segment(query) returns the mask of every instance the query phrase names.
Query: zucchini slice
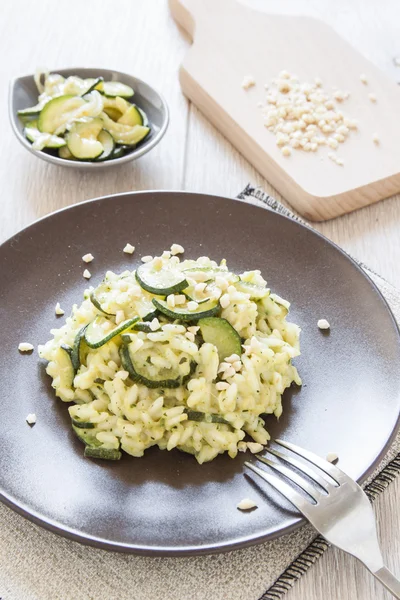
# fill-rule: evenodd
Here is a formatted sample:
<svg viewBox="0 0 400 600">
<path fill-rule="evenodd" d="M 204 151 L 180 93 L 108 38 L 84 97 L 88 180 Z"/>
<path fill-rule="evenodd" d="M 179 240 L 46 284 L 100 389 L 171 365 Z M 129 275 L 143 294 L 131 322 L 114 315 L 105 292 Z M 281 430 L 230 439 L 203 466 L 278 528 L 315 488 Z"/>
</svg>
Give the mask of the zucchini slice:
<svg viewBox="0 0 400 600">
<path fill-rule="evenodd" d="M 85 90 L 79 95 L 83 96 L 90 93 L 91 92 L 96 89 L 96 86 L 100 84 L 103 80 L 103 77 L 98 77 L 96 78 L 90 78 L 83 80 L 83 82 L 86 86 Z"/>
<path fill-rule="evenodd" d="M 106 129 L 102 129 L 97 137 L 98 141 L 102 144 L 103 148 L 103 153 L 95 160 L 100 161 L 108 160 L 113 157 L 115 146 L 114 138 L 112 136 Z"/>
<path fill-rule="evenodd" d="M 242 355 L 241 339 L 238 333 L 226 319 L 217 317 L 203 318 L 199 323 L 200 331 L 202 335 L 204 342 L 213 344 L 217 349 L 220 362 L 222 362 L 225 358 L 233 354 Z"/>
<path fill-rule="evenodd" d="M 60 147 L 58 153 L 59 157 L 64 159 L 71 160 L 76 160 L 71 153 L 68 148 L 66 144 L 65 146 Z"/>
<path fill-rule="evenodd" d="M 119 450 L 99 447 L 94 447 L 87 445 L 84 451 L 84 455 L 85 457 L 101 459 L 106 460 L 114 460 L 112 461 L 121 460 L 122 454 Z"/>
<path fill-rule="evenodd" d="M 135 317 L 124 321 L 107 333 L 102 326 L 105 322 L 111 323 L 111 321 L 103 317 L 97 317 L 85 328 L 85 340 L 88 346 L 93 349 L 99 348 L 116 336 L 129 329 L 139 320 L 139 317 Z"/>
<path fill-rule="evenodd" d="M 24 129 L 24 133 L 26 138 L 32 143 L 36 142 L 43 135 L 47 136 L 49 134 L 44 134 L 38 129 L 37 125 L 37 121 L 35 120 L 26 125 Z M 44 147 L 49 148 L 60 148 L 66 146 L 66 141 L 62 138 L 55 135 L 51 135 Z"/>
<path fill-rule="evenodd" d="M 56 353 L 55 359 L 58 365 L 60 370 L 59 374 L 60 378 L 60 387 L 72 388 L 75 375 L 72 360 L 72 348 L 64 344 L 62 344 Z"/>
<path fill-rule="evenodd" d="M 110 316 L 115 316 L 115 313 L 110 313 L 106 311 L 102 308 L 101 303 L 99 296 L 102 292 L 102 286 L 104 286 L 104 283 L 103 283 L 90 293 L 90 299 L 92 303 L 99 311 L 105 315 Z"/>
<path fill-rule="evenodd" d="M 146 367 L 146 360 L 143 360 L 142 354 L 136 353 L 132 356 L 129 349 L 129 344 L 123 344 L 120 349 L 120 355 L 123 368 L 128 372 L 131 379 L 135 382 L 140 383 L 151 389 L 163 389 L 161 388 L 172 389 L 177 388 L 183 385 L 183 381 L 186 377 L 191 375 L 192 365 L 189 365 L 189 373 L 183 377 L 177 372 L 171 373 L 166 369 L 161 370 L 160 374 L 160 378 L 155 379 L 150 376 Z M 163 375 L 169 375 L 165 378 L 161 378 Z"/>
<path fill-rule="evenodd" d="M 94 447 L 102 445 L 97 439 L 96 436 L 97 431 L 93 431 L 93 428 L 88 428 L 84 429 L 80 427 L 78 427 L 72 423 L 72 428 L 78 439 L 82 442 L 87 446 Z"/>
<path fill-rule="evenodd" d="M 187 287 L 188 283 L 181 271 L 173 268 L 167 268 L 155 269 L 153 264 L 151 262 L 140 265 L 136 271 L 135 276 L 140 286 L 148 292 L 159 295 L 166 295 L 178 293 Z"/>
<path fill-rule="evenodd" d="M 122 116 L 118 120 L 119 123 L 128 125 L 132 127 L 136 125 L 144 125 L 144 121 L 143 117 L 141 113 L 138 109 L 136 105 L 132 104 Z"/>
<path fill-rule="evenodd" d="M 75 111 L 86 103 L 84 99 L 78 96 L 64 95 L 55 98 L 47 102 L 43 109 L 41 110 L 38 121 L 38 128 L 40 132 L 53 133 L 61 126 L 65 124 L 72 119 Z"/>
<path fill-rule="evenodd" d="M 66 138 L 68 149 L 75 158 L 82 160 L 93 160 L 103 155 L 105 149 L 102 143 L 97 139 L 103 128 L 103 121 L 99 118 L 86 118 L 88 119 L 73 123 L 73 124 Z"/>
<path fill-rule="evenodd" d="M 267 288 L 253 283 L 240 280 L 234 284 L 238 291 L 248 294 L 250 294 L 250 299 L 258 300 L 263 298 L 269 295 L 269 291 Z"/>
<path fill-rule="evenodd" d="M 104 111 L 113 121 L 118 122 L 119 120 L 123 115 L 123 113 L 118 109 L 114 107 L 104 107 Z"/>
<path fill-rule="evenodd" d="M 125 155 L 125 150 L 122 146 L 118 146 L 117 148 L 116 146 L 111 157 L 113 159 L 119 158 Z"/>
<path fill-rule="evenodd" d="M 212 413 L 205 413 L 188 409 L 183 410 L 188 416 L 188 420 L 200 422 L 217 423 L 225 424 L 230 425 L 230 423 L 220 416 L 216 414 Z"/>
<path fill-rule="evenodd" d="M 125 98 L 131 98 L 134 94 L 134 90 L 129 86 L 125 84 L 115 81 L 111 81 L 107 82 L 103 81 L 97 84 L 94 88 L 106 96 L 110 97 L 114 97 L 119 96 Z"/>
<path fill-rule="evenodd" d="M 49 100 L 47 97 L 46 99 L 40 102 L 36 105 L 28 108 L 17 111 L 18 116 L 38 116 L 41 111 Z"/>
<path fill-rule="evenodd" d="M 116 142 L 128 146 L 136 146 L 141 142 L 149 135 L 150 131 L 150 127 L 146 126 L 136 125 L 129 131 L 125 132 L 120 132 L 115 134 L 111 132 Z"/>
<path fill-rule="evenodd" d="M 72 425 L 73 425 L 78 428 L 83 429 L 91 429 L 95 428 L 95 424 L 90 422 L 81 421 L 75 418 L 71 418 Z"/>
<path fill-rule="evenodd" d="M 71 359 L 75 375 L 77 373 L 81 365 L 85 363 L 86 357 L 88 353 L 88 349 L 85 342 L 85 332 L 87 328 L 87 324 L 79 330 L 75 337 L 74 344 L 71 355 Z"/>
<path fill-rule="evenodd" d="M 176 307 L 172 309 L 168 306 L 167 302 L 163 300 L 153 299 L 154 306 L 162 313 L 171 319 L 185 321 L 195 321 L 214 316 L 220 311 L 220 305 L 218 300 L 212 299 L 205 303 L 199 305 L 195 311 L 190 311 L 185 307 Z"/>
<path fill-rule="evenodd" d="M 229 274 L 232 280 L 236 282 L 240 280 L 239 276 L 229 271 L 228 271 L 226 267 L 189 267 L 183 271 L 189 278 L 191 273 L 203 272 L 209 275 L 210 279 L 215 279 L 216 276 L 221 275 L 225 275 Z"/>
</svg>

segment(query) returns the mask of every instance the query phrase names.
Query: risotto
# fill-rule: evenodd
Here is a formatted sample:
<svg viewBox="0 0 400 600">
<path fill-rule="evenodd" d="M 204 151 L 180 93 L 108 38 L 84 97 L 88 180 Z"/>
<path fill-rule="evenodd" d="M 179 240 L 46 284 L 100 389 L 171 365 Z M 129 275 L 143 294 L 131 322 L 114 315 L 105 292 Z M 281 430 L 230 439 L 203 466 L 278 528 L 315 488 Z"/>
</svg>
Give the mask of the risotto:
<svg viewBox="0 0 400 600">
<path fill-rule="evenodd" d="M 270 291 L 258 269 L 237 274 L 230 270 L 224 259 L 219 264 L 206 256 L 194 260 L 181 260 L 166 250 L 160 257 L 144 257 L 136 271 L 125 271 L 119 274 L 108 271 L 99 287 L 86 289 L 82 303 L 74 306 L 62 327 L 51 330 L 52 339 L 38 349 L 40 356 L 48 361 L 46 369 L 56 394 L 61 400 L 71 404 L 68 408 L 74 432 L 85 445 L 85 457 L 119 460 L 123 451 L 135 457 L 141 457 L 146 449 L 156 445 L 163 450 L 177 449 L 194 455 L 200 464 L 226 452 L 233 459 L 239 451 L 259 451 L 269 440 L 264 418 L 269 413 L 278 418 L 282 412 L 282 393 L 293 383 L 300 385 L 301 380 L 291 359 L 299 355 L 299 326 L 286 321 L 290 303 Z"/>
</svg>

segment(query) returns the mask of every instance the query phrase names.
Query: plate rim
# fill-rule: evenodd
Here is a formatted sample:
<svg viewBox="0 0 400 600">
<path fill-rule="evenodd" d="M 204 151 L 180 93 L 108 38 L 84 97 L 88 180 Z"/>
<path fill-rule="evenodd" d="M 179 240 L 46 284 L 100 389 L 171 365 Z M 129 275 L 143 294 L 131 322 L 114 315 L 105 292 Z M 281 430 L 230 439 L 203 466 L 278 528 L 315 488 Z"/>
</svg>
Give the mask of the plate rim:
<svg viewBox="0 0 400 600">
<path fill-rule="evenodd" d="M 30 521 L 62 537 L 87 545 L 105 550 L 148 556 L 162 556 L 179 557 L 212 554 L 236 550 L 270 541 L 286 535 L 298 529 L 308 521 L 303 517 L 294 517 L 291 523 L 270 533 L 237 538 L 223 542 L 171 547 L 165 547 L 113 542 L 106 539 L 81 532 L 74 528 L 61 524 L 53 519 L 45 517 L 22 502 L 16 501 L 2 489 L 0 481 L 0 501 L 7 506 Z M 289 216 L 273 210 L 266 205 L 249 202 L 239 198 L 206 193 L 181 190 L 164 190 L 136 190 L 100 196 L 60 208 L 37 219 L 9 237 L 0 244 L 0 256 L 4 247 L 16 240 L 19 236 L 33 229 L 42 222 L 66 211 L 72 210 L 80 206 L 107 200 L 111 201 L 124 196 L 168 195 L 199 196 L 218 199 L 229 202 L 239 202 L 245 205 L 249 205 L 257 209 L 266 210 L 281 219 L 291 221 L 296 227 L 307 230 L 321 239 L 336 250 L 355 267 L 358 272 L 365 278 L 384 306 L 394 326 L 397 336 L 398 345 L 400 350 L 400 327 L 396 320 L 387 300 L 376 284 L 357 261 L 335 243 L 309 225 Z M 357 483 L 363 484 L 379 465 L 400 429 L 400 410 L 396 421 L 388 438 L 375 459 L 357 479 Z"/>
</svg>

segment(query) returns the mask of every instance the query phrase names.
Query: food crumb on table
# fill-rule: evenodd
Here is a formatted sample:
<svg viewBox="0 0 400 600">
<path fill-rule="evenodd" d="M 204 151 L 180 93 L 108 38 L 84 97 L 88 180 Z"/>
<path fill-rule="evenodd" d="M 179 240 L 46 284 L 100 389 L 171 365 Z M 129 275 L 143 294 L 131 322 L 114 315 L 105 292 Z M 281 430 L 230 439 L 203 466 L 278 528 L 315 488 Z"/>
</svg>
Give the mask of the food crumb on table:
<svg viewBox="0 0 400 600">
<path fill-rule="evenodd" d="M 59 302 L 57 302 L 55 308 L 55 313 L 56 315 L 61 316 L 65 314 L 63 309 L 61 307 Z"/>
<path fill-rule="evenodd" d="M 257 504 L 252 499 L 248 498 L 243 498 L 237 505 L 237 509 L 242 510 L 242 511 L 249 510 L 254 508 L 258 508 Z"/>
<path fill-rule="evenodd" d="M 82 255 L 82 259 L 85 263 L 89 263 L 93 261 L 94 257 L 91 253 L 88 253 L 83 256 Z"/>
<path fill-rule="evenodd" d="M 123 249 L 123 252 L 129 254 L 133 254 L 134 250 L 135 252 L 135 247 L 129 243 L 127 243 Z"/>
<path fill-rule="evenodd" d="M 325 319 L 319 319 L 317 323 L 319 329 L 326 330 L 326 329 L 330 329 L 330 325 L 328 321 Z"/>
<path fill-rule="evenodd" d="M 379 137 L 377 133 L 374 133 L 372 137 L 372 142 L 373 140 L 374 144 L 379 145 L 380 141 Z"/>
<path fill-rule="evenodd" d="M 170 253 L 174 256 L 178 254 L 184 253 L 184 247 L 179 244 L 177 244 L 175 243 L 171 245 Z"/>
<path fill-rule="evenodd" d="M 34 350 L 34 346 L 30 343 L 25 342 L 21 342 L 18 346 L 18 350 L 21 352 L 29 352 Z"/>
<path fill-rule="evenodd" d="M 375 103 L 377 102 L 377 98 L 375 94 L 374 93 L 370 93 L 369 95 L 368 93 L 368 97 L 371 102 Z"/>
<path fill-rule="evenodd" d="M 338 456 L 337 454 L 333 452 L 329 452 L 326 457 L 326 459 L 327 461 L 332 463 L 337 461 L 338 460 Z"/>
<path fill-rule="evenodd" d="M 368 80 L 366 75 L 364 74 L 360 74 L 360 80 L 363 84 L 367 85 L 368 84 Z"/>
<path fill-rule="evenodd" d="M 241 84 L 242 88 L 246 90 L 254 86 L 255 86 L 256 82 L 253 76 L 251 75 L 245 75 L 243 79 Z"/>
<path fill-rule="evenodd" d="M 87 279 L 90 279 L 91 278 L 91 274 L 89 270 L 87 269 L 85 269 L 83 273 L 83 277 Z"/>
<path fill-rule="evenodd" d="M 37 418 L 35 413 L 29 413 L 26 418 L 26 422 L 30 425 L 34 425 L 36 422 Z"/>
</svg>

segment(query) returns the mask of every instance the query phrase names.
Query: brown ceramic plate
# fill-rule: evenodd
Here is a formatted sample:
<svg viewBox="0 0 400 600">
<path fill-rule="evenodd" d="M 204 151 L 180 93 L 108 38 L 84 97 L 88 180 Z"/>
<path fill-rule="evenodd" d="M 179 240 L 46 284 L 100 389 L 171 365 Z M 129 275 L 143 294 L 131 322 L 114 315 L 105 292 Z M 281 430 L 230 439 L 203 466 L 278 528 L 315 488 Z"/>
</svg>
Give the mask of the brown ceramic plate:
<svg viewBox="0 0 400 600">
<path fill-rule="evenodd" d="M 243 454 L 232 460 L 225 455 L 201 466 L 189 455 L 152 449 L 141 460 L 126 456 L 117 464 L 84 459 L 82 446 L 71 431 L 66 405 L 55 398 L 36 350 L 32 356 L 18 354 L 18 342 L 27 340 L 36 346 L 48 339 L 50 328 L 60 326 L 62 319 L 55 318 L 54 307 L 58 300 L 65 309 L 81 299 L 84 287 L 82 254 L 90 251 L 96 258 L 90 266 L 93 284 L 99 283 L 106 269 L 121 270 L 137 266 L 140 255 L 158 253 L 175 242 L 184 245 L 188 257 L 207 255 L 218 260 L 225 256 L 232 268 L 239 270 L 260 268 L 274 291 L 292 302 L 291 319 L 302 326 L 302 355 L 296 362 L 305 385 L 285 395 L 283 416 L 278 423 L 272 416 L 267 423 L 272 434 L 292 441 L 324 456 L 331 450 L 339 455 L 341 468 L 360 481 L 365 480 L 384 453 L 398 425 L 400 402 L 400 355 L 399 332 L 389 308 L 374 285 L 346 255 L 324 238 L 293 221 L 264 209 L 224 198 L 177 192 L 151 192 L 116 195 L 76 205 L 36 222 L 0 246 L 0 336 L 1 426 L 0 489 L 2 501 L 33 521 L 63 535 L 104 548 L 150 554 L 188 554 L 226 550 L 264 541 L 298 527 L 301 521 L 290 505 L 271 488 L 255 486 L 250 477 L 244 477 Z M 260 508 L 244 514 L 235 508 L 238 501 L 249 496 L 256 499 Z M 332 325 L 330 334 L 324 334 L 316 327 L 318 318 L 327 318 Z M 130 257 L 121 251 L 127 241 L 136 245 L 136 253 Z M 24 420 L 29 412 L 37 413 L 37 424 L 31 429 Z"/>
</svg>

